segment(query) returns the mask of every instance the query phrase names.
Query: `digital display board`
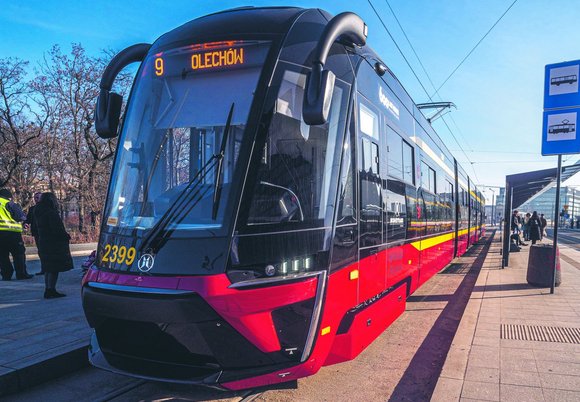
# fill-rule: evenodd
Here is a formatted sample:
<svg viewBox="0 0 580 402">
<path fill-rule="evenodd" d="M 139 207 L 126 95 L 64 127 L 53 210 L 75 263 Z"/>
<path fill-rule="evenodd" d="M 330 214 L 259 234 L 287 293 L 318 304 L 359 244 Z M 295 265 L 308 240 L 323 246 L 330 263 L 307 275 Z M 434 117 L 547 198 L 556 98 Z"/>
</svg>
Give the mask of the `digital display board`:
<svg viewBox="0 0 580 402">
<path fill-rule="evenodd" d="M 268 47 L 266 42 L 254 41 L 223 41 L 191 45 L 158 53 L 150 58 L 151 70 L 155 77 L 174 76 L 179 75 L 186 76 L 190 73 L 228 70 L 258 65 L 263 62 Z"/>
</svg>

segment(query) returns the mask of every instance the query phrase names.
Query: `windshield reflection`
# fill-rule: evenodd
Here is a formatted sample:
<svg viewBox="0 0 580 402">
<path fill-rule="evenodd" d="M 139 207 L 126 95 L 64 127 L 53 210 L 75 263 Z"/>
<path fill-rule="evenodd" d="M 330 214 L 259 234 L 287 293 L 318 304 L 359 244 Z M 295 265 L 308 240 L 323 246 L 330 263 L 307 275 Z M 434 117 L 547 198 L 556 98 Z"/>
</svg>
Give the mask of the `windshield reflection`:
<svg viewBox="0 0 580 402">
<path fill-rule="evenodd" d="M 112 184 L 106 216 L 106 224 L 111 227 L 136 229 L 181 230 L 216 229 L 223 225 L 225 206 L 228 198 L 251 104 L 268 44 L 263 42 L 240 42 L 233 46 L 239 55 L 243 50 L 245 64 L 205 71 L 187 71 L 174 66 L 186 66 L 193 59 L 191 46 L 163 52 L 163 63 L 159 63 L 159 54 L 146 59 L 130 103 L 120 142 L 121 147 L 112 177 Z M 224 141 L 226 125 L 228 132 Z"/>
</svg>

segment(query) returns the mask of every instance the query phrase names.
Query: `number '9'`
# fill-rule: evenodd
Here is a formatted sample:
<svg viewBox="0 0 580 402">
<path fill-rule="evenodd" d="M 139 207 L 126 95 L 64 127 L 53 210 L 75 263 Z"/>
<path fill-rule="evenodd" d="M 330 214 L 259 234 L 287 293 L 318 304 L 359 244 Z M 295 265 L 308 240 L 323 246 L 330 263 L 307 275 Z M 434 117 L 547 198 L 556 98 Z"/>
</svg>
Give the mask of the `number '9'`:
<svg viewBox="0 0 580 402">
<path fill-rule="evenodd" d="M 156 58 L 154 63 L 155 67 L 155 75 L 158 76 L 162 76 L 164 73 L 164 61 L 162 58 L 158 57 L 159 58 Z"/>
</svg>

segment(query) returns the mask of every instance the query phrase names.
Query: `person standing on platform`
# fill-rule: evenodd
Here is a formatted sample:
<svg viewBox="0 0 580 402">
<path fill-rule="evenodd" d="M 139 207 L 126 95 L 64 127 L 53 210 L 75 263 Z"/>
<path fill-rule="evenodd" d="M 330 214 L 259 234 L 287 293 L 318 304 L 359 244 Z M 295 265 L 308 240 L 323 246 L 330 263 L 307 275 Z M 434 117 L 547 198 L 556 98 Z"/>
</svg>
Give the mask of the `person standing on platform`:
<svg viewBox="0 0 580 402">
<path fill-rule="evenodd" d="M 517 245 L 528 245 L 522 241 L 520 236 L 521 228 L 521 219 L 518 214 L 519 210 L 514 210 L 511 218 L 511 222 L 510 226 L 513 234 L 511 235 L 511 239 L 515 240 Z"/>
<path fill-rule="evenodd" d="M 529 220 L 531 216 L 530 212 L 526 213 L 523 221 L 522 228 L 524 236 L 524 241 L 529 241 Z"/>
<path fill-rule="evenodd" d="M 70 237 L 65 228 L 59 214 L 59 208 L 57 199 L 53 192 L 45 192 L 42 195 L 39 203 L 35 206 L 34 213 L 34 218 L 37 226 L 38 234 L 38 250 L 43 272 L 45 273 L 45 287 L 44 298 L 49 299 L 63 297 L 66 295 L 56 291 L 56 285 L 59 273 L 73 269 L 73 262 L 69 247 L 69 243 Z"/>
<path fill-rule="evenodd" d="M 536 241 L 541 240 L 542 236 L 541 235 L 541 227 L 542 225 L 541 220 L 536 211 L 534 211 L 530 219 L 529 220 L 529 237 L 532 242 L 532 245 L 537 243 L 536 242 Z"/>
<path fill-rule="evenodd" d="M 26 272 L 26 265 L 25 248 L 22 236 L 22 222 L 27 218 L 20 206 L 16 203 L 11 201 L 12 197 L 11 191 L 3 187 L 0 191 L 0 273 L 3 281 L 10 281 L 15 270 L 17 280 L 28 279 L 34 277 Z M 11 254 L 14 264 L 9 260 Z"/>
<path fill-rule="evenodd" d="M 35 205 L 31 206 L 28 210 L 26 215 L 27 217 L 24 223 L 29 225 L 31 233 L 35 241 L 35 244 L 38 248 L 38 232 L 34 218 L 34 210 L 35 206 L 39 203 L 42 193 L 38 192 L 34 192 L 33 198 Z M 44 273 L 41 267 L 41 271 L 35 275 L 43 275 Z"/>
<path fill-rule="evenodd" d="M 547 221 L 544 216 L 544 214 L 542 214 L 540 215 L 541 227 L 541 241 L 545 235 L 546 237 L 546 232 L 545 230 L 547 226 Z"/>
</svg>

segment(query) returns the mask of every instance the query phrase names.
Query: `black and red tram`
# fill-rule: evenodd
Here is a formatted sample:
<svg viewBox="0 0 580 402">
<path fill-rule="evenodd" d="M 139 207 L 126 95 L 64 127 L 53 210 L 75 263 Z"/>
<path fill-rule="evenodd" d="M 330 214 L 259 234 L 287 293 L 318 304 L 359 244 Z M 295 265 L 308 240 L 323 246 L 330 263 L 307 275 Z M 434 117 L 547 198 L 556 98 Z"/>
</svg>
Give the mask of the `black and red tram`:
<svg viewBox="0 0 580 402">
<path fill-rule="evenodd" d="M 287 381 L 316 373 L 323 366 L 354 359 L 404 311 L 407 297 L 483 235 L 483 197 L 389 69 L 366 45 L 367 25 L 353 12 L 332 16 L 318 9 L 248 7 L 221 12 L 193 20 L 160 37 L 155 43 L 133 45 L 115 56 L 103 74 L 95 116 L 97 132 L 104 138 L 119 137 L 103 218 L 96 263 L 83 278 L 82 300 L 86 316 L 94 331 L 88 356 L 93 366 L 137 377 L 239 389 Z M 128 63 L 141 62 L 119 130 L 122 97 L 111 90 L 115 77 Z"/>
</svg>

